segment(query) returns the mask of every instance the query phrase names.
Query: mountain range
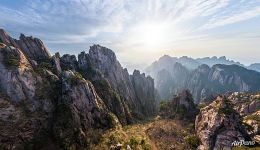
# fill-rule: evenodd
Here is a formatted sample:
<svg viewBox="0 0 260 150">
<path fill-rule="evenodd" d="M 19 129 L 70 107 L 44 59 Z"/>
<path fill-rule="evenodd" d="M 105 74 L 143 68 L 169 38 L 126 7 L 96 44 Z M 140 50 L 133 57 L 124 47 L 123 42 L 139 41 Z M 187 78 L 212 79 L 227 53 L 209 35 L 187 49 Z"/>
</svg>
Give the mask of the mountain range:
<svg viewBox="0 0 260 150">
<path fill-rule="evenodd" d="M 195 103 L 203 103 L 219 94 L 230 92 L 254 92 L 260 90 L 260 74 L 257 70 L 257 64 L 246 67 L 240 63 L 229 60 L 224 57 L 216 58 L 218 57 L 194 59 L 185 56 L 179 58 L 166 55 L 156 61 L 146 68 L 145 73 L 153 77 L 155 81 L 155 86 L 159 93 L 162 99 L 170 99 L 174 95 L 186 89 L 190 90 L 194 98 Z"/>
</svg>

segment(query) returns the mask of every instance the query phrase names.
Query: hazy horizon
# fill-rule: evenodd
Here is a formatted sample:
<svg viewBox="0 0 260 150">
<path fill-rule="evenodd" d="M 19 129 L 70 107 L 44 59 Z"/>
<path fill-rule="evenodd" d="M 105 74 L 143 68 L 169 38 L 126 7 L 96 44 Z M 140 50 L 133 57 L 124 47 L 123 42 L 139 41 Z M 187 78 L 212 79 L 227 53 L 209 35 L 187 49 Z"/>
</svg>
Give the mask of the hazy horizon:
<svg viewBox="0 0 260 150">
<path fill-rule="evenodd" d="M 21 32 L 25 34 L 40 38 L 47 46 L 53 55 L 56 52 L 73 54 L 77 54 L 84 50 L 88 51 L 89 47 L 94 44 L 99 44 L 114 50 L 119 60 L 125 67 L 134 66 L 139 69 L 138 66 L 144 64 L 148 65 L 159 58 L 164 55 L 168 55 L 176 57 L 187 56 L 195 58 L 218 56 L 225 56 L 229 59 L 248 65 L 252 63 L 259 63 L 260 53 L 260 1 L 256 0 L 249 1 L 243 0 L 171 0 L 154 1 L 152 0 L 146 1 L 128 0 L 124 1 L 118 0 L 108 0 L 104 1 L 100 0 L 69 0 L 65 2 L 58 0 L 17 0 L 13 1 L 7 0 L 0 0 L 1 17 L 0 27 L 3 28 L 13 36 L 17 38 Z"/>
</svg>

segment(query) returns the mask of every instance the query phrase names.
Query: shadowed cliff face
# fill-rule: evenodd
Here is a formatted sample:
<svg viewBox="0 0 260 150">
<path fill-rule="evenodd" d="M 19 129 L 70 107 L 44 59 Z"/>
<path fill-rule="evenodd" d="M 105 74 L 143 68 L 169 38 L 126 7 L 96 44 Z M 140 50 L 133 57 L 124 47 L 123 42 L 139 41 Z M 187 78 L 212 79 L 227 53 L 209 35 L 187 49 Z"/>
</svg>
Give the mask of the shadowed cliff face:
<svg viewBox="0 0 260 150">
<path fill-rule="evenodd" d="M 136 73 L 130 76 L 126 69 L 122 68 L 113 51 L 104 47 L 97 45 L 90 47 L 89 55 L 84 52 L 78 55 L 78 61 L 75 56 L 68 54 L 61 56 L 57 53 L 52 57 L 42 41 L 36 38 L 21 35 L 19 40 L 11 38 L 5 31 L 1 29 L 0 34 L 0 104 L 1 108 L 0 113 L 0 144 L 0 148 L 8 149 L 11 145 L 12 149 L 87 149 L 89 144 L 98 141 L 94 137 L 108 129 L 121 124 L 128 124 L 152 115 L 156 113 L 155 98 L 155 92 L 153 79 L 142 74 Z"/>
<path fill-rule="evenodd" d="M 126 69 L 122 68 L 120 64 L 117 60 L 115 54 L 112 50 L 106 48 L 98 45 L 93 45 L 95 46 L 90 47 L 89 54 L 81 53 L 78 57 L 79 65 L 79 69 L 83 72 L 83 76 L 93 82 L 94 86 L 103 98 L 108 107 L 116 114 L 118 114 L 120 120 L 123 124 L 131 122 L 138 118 L 140 119 L 151 116 L 156 113 L 155 98 L 155 94 L 154 84 L 153 80 L 149 77 L 145 77 L 144 73 L 141 77 L 140 73 L 135 73 L 130 76 Z M 143 83 L 142 87 L 138 84 Z M 141 95 L 139 91 L 143 91 Z"/>
</svg>

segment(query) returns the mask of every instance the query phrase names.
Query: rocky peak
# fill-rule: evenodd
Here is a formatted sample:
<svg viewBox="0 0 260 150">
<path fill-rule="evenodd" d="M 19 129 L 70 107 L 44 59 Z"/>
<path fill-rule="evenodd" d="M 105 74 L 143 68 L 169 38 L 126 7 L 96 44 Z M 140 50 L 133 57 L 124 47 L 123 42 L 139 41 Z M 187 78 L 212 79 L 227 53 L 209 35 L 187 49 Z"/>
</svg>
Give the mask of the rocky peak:
<svg viewBox="0 0 260 150">
<path fill-rule="evenodd" d="M 27 56 L 28 57 L 31 59 L 35 60 L 48 59 L 51 57 L 49 50 L 48 50 L 40 39 L 32 37 L 33 36 L 26 36 L 23 34 L 21 34 L 19 40 L 17 40 L 17 42 L 19 46 Z"/>
<path fill-rule="evenodd" d="M 82 70 L 86 70 L 89 66 L 90 68 L 91 63 L 90 65 L 89 54 L 86 54 L 84 51 L 82 52 L 78 55 L 78 62 L 79 68 Z"/>
<path fill-rule="evenodd" d="M 59 53 L 55 53 L 54 57 L 53 55 L 52 58 L 53 69 L 57 75 L 60 75 L 62 71 L 60 63 L 60 54 Z"/>
<path fill-rule="evenodd" d="M 51 57 L 50 53 L 41 40 L 37 38 L 26 36 L 23 34 L 21 34 L 19 40 L 14 39 L 7 34 L 3 29 L 0 29 L 0 40 L 4 43 L 9 46 L 12 46 L 18 48 L 23 51 L 23 52 L 29 59 L 36 60 L 48 59 Z"/>
<path fill-rule="evenodd" d="M 166 106 L 159 111 L 161 111 L 161 115 L 162 117 L 171 118 L 175 118 L 183 120 L 191 121 L 195 120 L 195 117 L 198 111 L 195 104 L 194 104 L 192 96 L 188 90 L 184 90 L 176 96 L 170 101 L 166 103 Z"/>
<path fill-rule="evenodd" d="M 145 73 L 143 73 L 141 74 L 139 70 L 134 70 L 133 75 L 134 76 L 143 76 L 141 77 L 145 78 Z"/>
<path fill-rule="evenodd" d="M 76 71 L 78 68 L 78 62 L 75 55 L 72 55 L 66 54 L 62 56 L 60 60 L 61 66 L 62 69 L 65 70 L 71 70 Z"/>
<path fill-rule="evenodd" d="M 169 63 L 172 59 L 172 57 L 168 55 L 163 55 L 165 56 L 160 57 L 158 61 L 169 61 Z"/>
<path fill-rule="evenodd" d="M 202 65 L 200 65 L 197 70 L 200 72 L 205 73 L 209 72 L 210 71 L 210 67 L 208 65 L 204 64 Z"/>
<path fill-rule="evenodd" d="M 197 111 L 197 109 L 195 105 L 191 94 L 188 90 L 184 90 L 175 97 L 174 98 L 172 102 L 172 107 L 176 109 L 175 110 L 176 116 L 181 117 L 184 119 L 194 119 L 196 115 Z"/>
<path fill-rule="evenodd" d="M 143 115 L 148 116 L 153 114 L 157 111 L 156 108 L 155 92 L 156 92 L 154 88 L 154 81 L 150 76 L 146 77 L 144 73 L 141 74 L 140 71 L 136 70 L 134 70 L 133 75 L 129 76 L 131 77 L 131 81 L 137 98 L 137 102 L 141 104 L 137 105 L 140 109 L 138 110 L 141 111 Z"/>
<path fill-rule="evenodd" d="M 13 38 L 9 36 L 5 30 L 1 29 L 0 30 L 0 42 L 5 44 L 9 46 L 13 46 L 19 48 L 19 47 Z"/>
<path fill-rule="evenodd" d="M 187 90 L 185 90 L 181 92 L 176 98 L 178 98 L 173 102 L 176 102 L 177 105 L 183 105 L 186 109 L 191 110 L 191 109 L 195 109 L 195 104 L 193 103 L 193 99 L 191 93 Z"/>
<path fill-rule="evenodd" d="M 111 50 L 105 47 L 103 47 L 99 45 L 92 45 L 89 50 L 89 54 L 91 61 L 92 65 L 93 65 L 97 68 L 102 71 L 107 71 L 111 68 L 113 67 L 115 70 L 117 67 L 121 67 L 118 62 L 116 58 L 116 57 L 115 53 Z"/>
</svg>

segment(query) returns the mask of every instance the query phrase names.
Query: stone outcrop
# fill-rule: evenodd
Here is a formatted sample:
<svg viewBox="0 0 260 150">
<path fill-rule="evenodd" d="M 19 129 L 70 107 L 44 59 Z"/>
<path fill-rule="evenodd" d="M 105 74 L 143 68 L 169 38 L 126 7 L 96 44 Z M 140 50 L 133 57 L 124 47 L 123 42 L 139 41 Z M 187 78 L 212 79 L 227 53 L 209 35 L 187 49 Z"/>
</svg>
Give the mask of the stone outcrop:
<svg viewBox="0 0 260 150">
<path fill-rule="evenodd" d="M 67 54 L 63 55 L 60 59 L 60 63 L 62 70 L 71 70 L 75 71 L 78 70 L 78 63 L 75 55 L 72 55 Z"/>
<path fill-rule="evenodd" d="M 48 50 L 40 39 L 32 37 L 33 36 L 28 37 L 23 34 L 21 34 L 19 40 L 14 39 L 7 34 L 3 29 L 0 29 L 0 40 L 6 45 L 15 47 L 19 49 L 23 52 L 25 56 L 31 60 L 36 60 L 49 59 L 51 56 Z"/>
<path fill-rule="evenodd" d="M 90 141 L 92 135 L 89 132 L 91 129 L 96 128 L 102 129 L 112 127 L 113 123 L 113 116 L 112 116 L 102 100 L 97 94 L 91 82 L 87 81 L 79 75 L 75 74 L 71 71 L 65 71 L 62 75 L 62 93 L 57 105 L 57 114 L 56 118 L 54 122 L 54 126 L 53 130 L 55 135 L 57 139 L 62 139 L 62 146 L 73 147 L 86 147 L 90 143 L 86 143 L 88 138 Z M 64 124 L 68 124 L 65 127 Z"/>
<path fill-rule="evenodd" d="M 23 34 L 21 34 L 19 40 L 16 40 L 17 43 L 26 56 L 31 59 L 36 60 L 47 59 L 51 57 L 50 53 L 49 52 L 41 40 L 37 38 L 35 38 L 31 36 L 26 36 Z"/>
<path fill-rule="evenodd" d="M 143 118 L 147 115 L 151 115 L 155 113 L 156 108 L 153 108 L 155 103 L 155 90 L 153 86 L 153 81 L 148 77 L 142 77 L 136 74 L 132 76 L 129 75 L 127 70 L 122 68 L 116 57 L 115 53 L 111 50 L 107 48 L 103 47 L 99 45 L 94 45 L 90 47 L 89 54 L 81 53 L 78 58 L 80 71 L 83 72 L 84 77 L 90 80 L 94 85 L 98 93 L 104 100 L 107 106 L 118 116 L 120 121 L 124 124 L 127 122 L 132 122 L 134 118 Z M 138 85 L 136 80 L 139 80 L 140 82 L 146 84 L 142 86 L 147 86 L 147 90 L 142 89 L 145 93 L 141 94 L 137 93 L 140 89 L 140 85 Z M 150 93 L 149 97 L 147 94 L 148 89 Z M 150 104 L 152 105 L 145 106 L 145 104 Z"/>
<path fill-rule="evenodd" d="M 48 74 L 47 71 L 43 71 L 43 74 L 41 75 L 34 71 L 29 61 L 22 51 L 16 47 L 3 45 L 0 49 L 0 106 L 1 104 L 0 117 L 0 140 L 1 144 L 0 148 L 7 149 L 25 149 L 30 147 L 31 143 L 40 133 L 44 129 L 49 128 L 49 123 L 48 119 L 51 118 L 54 107 L 52 102 L 55 97 L 51 92 L 54 91 L 53 84 L 58 78 L 53 74 Z"/>
<path fill-rule="evenodd" d="M 171 101 L 167 102 L 163 102 L 161 105 L 160 115 L 165 118 L 174 118 L 191 122 L 195 120 L 196 115 L 198 112 L 198 111 L 195 104 L 194 104 L 192 96 L 188 90 L 184 90 L 173 98 Z"/>
<path fill-rule="evenodd" d="M 131 79 L 136 96 L 137 99 L 139 104 L 138 106 L 141 107 L 137 110 L 139 111 L 145 116 L 150 116 L 151 114 L 155 114 L 157 111 L 157 104 L 155 99 L 156 97 L 156 92 L 154 88 L 154 81 L 150 76 L 146 77 L 144 73 L 140 74 L 140 71 L 136 70 L 135 69 L 132 76 L 131 74 Z"/>
<path fill-rule="evenodd" d="M 54 57 L 53 55 L 52 58 L 52 63 L 53 65 L 52 66 L 55 73 L 55 74 L 60 75 L 62 72 L 60 58 L 60 54 L 59 53 L 55 53 Z"/>
<path fill-rule="evenodd" d="M 242 119 L 240 115 L 233 109 L 233 106 L 230 100 L 223 96 L 219 96 L 218 98 L 209 105 L 201 109 L 199 114 L 197 115 L 195 125 L 195 129 L 198 136 L 200 138 L 201 144 L 198 149 L 205 150 L 226 149 L 230 149 L 232 148 L 232 144 L 234 141 L 238 141 L 242 140 L 247 141 L 251 141 L 250 137 L 246 131 L 245 127 L 242 123 Z"/>
<path fill-rule="evenodd" d="M 13 46 L 17 48 L 19 48 L 18 44 L 16 43 L 15 39 L 14 39 L 8 35 L 5 31 L 6 30 L 0 29 L 0 42 L 3 43 L 8 46 Z"/>
<path fill-rule="evenodd" d="M 90 47 L 89 54 L 90 59 L 92 67 L 100 71 L 104 76 L 110 83 L 113 89 L 115 89 L 118 93 L 122 95 L 130 105 L 134 105 L 135 94 L 130 79 L 130 77 L 127 71 L 123 69 L 118 61 L 117 61 L 115 53 L 111 50 L 107 48 L 98 45 L 94 45 Z"/>
<path fill-rule="evenodd" d="M 244 93 L 234 92 L 236 93 L 231 93 L 228 97 L 228 98 L 232 103 L 234 105 L 234 109 L 239 113 L 242 118 L 243 116 L 243 123 L 246 124 L 248 134 L 258 142 L 259 145 L 260 143 L 259 137 L 260 131 L 260 94 L 258 93 L 253 94 L 251 93 Z"/>
<path fill-rule="evenodd" d="M 0 49 L 0 82 L 0 86 L 3 92 L 10 96 L 11 100 L 15 102 L 18 102 L 22 100 L 27 98 L 31 100 L 33 99 L 36 87 L 36 79 L 33 75 L 32 70 L 32 68 L 29 62 L 23 53 L 18 49 L 13 47 L 7 46 L 6 46 Z"/>
</svg>

